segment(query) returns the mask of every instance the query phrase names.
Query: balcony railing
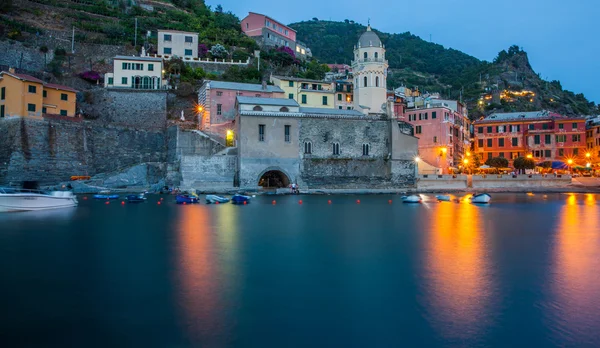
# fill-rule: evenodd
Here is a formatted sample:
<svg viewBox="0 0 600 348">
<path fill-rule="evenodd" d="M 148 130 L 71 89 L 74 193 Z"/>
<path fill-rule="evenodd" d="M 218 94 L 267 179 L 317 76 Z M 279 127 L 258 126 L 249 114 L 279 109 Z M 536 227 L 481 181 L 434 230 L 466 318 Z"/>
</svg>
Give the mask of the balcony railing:
<svg viewBox="0 0 600 348">
<path fill-rule="evenodd" d="M 355 63 L 361 63 L 374 62 L 387 63 L 387 60 L 383 58 L 362 58 L 364 59 L 359 59 L 352 62 Z"/>
</svg>

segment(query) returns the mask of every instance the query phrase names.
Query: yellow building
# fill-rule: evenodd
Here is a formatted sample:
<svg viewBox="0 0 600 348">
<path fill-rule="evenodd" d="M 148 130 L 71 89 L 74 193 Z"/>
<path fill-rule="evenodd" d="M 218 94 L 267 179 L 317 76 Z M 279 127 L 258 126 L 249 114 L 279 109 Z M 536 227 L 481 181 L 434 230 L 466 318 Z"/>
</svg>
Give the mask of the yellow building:
<svg viewBox="0 0 600 348">
<path fill-rule="evenodd" d="M 74 117 L 76 112 L 76 90 L 66 86 L 51 84 L 47 84 L 36 78 L 28 75 L 15 73 L 13 69 L 8 72 L 4 71 L 0 72 L 0 118 L 5 117 L 36 117 L 40 118 L 46 114 L 51 114 Z"/>
<path fill-rule="evenodd" d="M 335 108 L 335 90 L 332 82 L 323 81 L 281 76 L 271 76 L 271 81 L 274 85 L 279 87 L 284 90 L 286 98 L 295 100 L 301 107 Z"/>
</svg>

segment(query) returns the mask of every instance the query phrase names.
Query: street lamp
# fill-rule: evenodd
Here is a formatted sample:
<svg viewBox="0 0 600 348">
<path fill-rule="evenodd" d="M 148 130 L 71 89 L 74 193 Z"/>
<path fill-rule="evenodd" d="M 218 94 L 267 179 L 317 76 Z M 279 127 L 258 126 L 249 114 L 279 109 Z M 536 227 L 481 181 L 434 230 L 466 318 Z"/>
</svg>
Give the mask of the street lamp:
<svg viewBox="0 0 600 348">
<path fill-rule="evenodd" d="M 533 157 L 532 154 L 527 154 L 526 158 L 531 159 Z"/>
<path fill-rule="evenodd" d="M 588 151 L 585 155 L 587 159 L 588 157 L 588 160 L 591 156 L 591 155 Z"/>
<path fill-rule="evenodd" d="M 573 160 L 572 159 L 568 159 L 567 162 L 569 166 L 569 170 L 570 174 L 572 172 L 572 168 L 571 167 L 573 163 Z"/>
<path fill-rule="evenodd" d="M 416 156 L 414 159 L 416 163 L 417 161 L 417 163 L 421 160 L 420 157 Z"/>
</svg>

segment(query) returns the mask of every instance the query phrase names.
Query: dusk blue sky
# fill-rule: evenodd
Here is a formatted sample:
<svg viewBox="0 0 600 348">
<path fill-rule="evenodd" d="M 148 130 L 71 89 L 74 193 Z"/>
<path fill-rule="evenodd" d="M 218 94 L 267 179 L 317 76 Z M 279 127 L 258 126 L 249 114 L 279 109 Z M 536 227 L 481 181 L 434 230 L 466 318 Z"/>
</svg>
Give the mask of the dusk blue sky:
<svg viewBox="0 0 600 348">
<path fill-rule="evenodd" d="M 231 11 L 242 19 L 250 11 L 266 14 L 286 24 L 314 18 L 339 21 L 349 19 L 366 25 L 368 17 L 373 27 L 383 32 L 400 33 L 408 31 L 426 40 L 431 36 L 433 42 L 457 49 L 480 59 L 492 61 L 499 51 L 516 43 L 528 53 L 532 67 L 545 79 L 560 80 L 563 88 L 584 94 L 590 100 L 600 103 L 600 89 L 597 84 L 600 79 L 600 0 L 519 0 L 488 1 L 474 0 L 378 1 L 352 0 L 338 1 L 309 0 L 278 2 L 267 0 L 242 1 L 238 0 L 207 0 L 207 5 L 214 7 L 220 3 L 226 11 Z"/>
</svg>

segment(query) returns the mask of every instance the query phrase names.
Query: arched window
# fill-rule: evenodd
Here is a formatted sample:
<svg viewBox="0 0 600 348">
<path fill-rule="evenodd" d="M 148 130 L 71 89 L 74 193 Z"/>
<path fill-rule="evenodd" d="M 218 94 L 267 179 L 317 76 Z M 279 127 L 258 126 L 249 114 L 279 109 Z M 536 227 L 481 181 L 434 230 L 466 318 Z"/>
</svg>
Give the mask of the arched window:
<svg viewBox="0 0 600 348">
<path fill-rule="evenodd" d="M 368 57 L 368 53 L 366 52 L 364 52 L 364 59 L 367 59 Z"/>
<path fill-rule="evenodd" d="M 253 111 L 261 111 L 264 109 L 260 106 L 254 106 Z"/>
<path fill-rule="evenodd" d="M 339 155 L 340 153 L 339 143 L 333 143 L 332 146 L 332 151 L 333 155 Z"/>
<path fill-rule="evenodd" d="M 379 77 L 377 76 L 375 80 L 375 86 L 378 87 L 379 87 Z"/>
<path fill-rule="evenodd" d="M 285 107 L 281 107 L 280 110 L 280 112 L 289 112 L 289 109 L 288 108 L 284 106 Z"/>
<path fill-rule="evenodd" d="M 310 141 L 305 141 L 304 144 L 304 154 L 312 154 L 312 142 Z"/>
<path fill-rule="evenodd" d="M 378 52 L 375 52 L 374 54 L 374 58 L 377 59 L 378 57 Z"/>
<path fill-rule="evenodd" d="M 367 77 L 365 76 L 363 80 L 364 80 L 364 87 L 367 87 Z"/>
<path fill-rule="evenodd" d="M 370 148 L 369 144 L 363 144 L 362 146 L 363 156 L 369 156 L 369 146 Z"/>
</svg>

